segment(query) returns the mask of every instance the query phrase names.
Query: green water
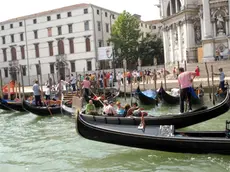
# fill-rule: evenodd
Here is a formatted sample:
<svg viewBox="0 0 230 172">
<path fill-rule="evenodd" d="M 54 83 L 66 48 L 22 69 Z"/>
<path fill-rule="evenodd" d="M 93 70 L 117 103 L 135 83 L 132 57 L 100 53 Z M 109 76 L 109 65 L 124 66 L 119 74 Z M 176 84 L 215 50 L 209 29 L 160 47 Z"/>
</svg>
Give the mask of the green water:
<svg viewBox="0 0 230 172">
<path fill-rule="evenodd" d="M 126 171 L 147 172 L 151 171 L 164 172 L 207 172 L 219 172 L 230 171 L 230 156 L 217 155 L 213 154 L 204 155 L 171 153 L 158 151 L 145 150 L 119 146 L 96 142 L 84 139 L 76 134 L 74 119 L 65 116 L 41 118 L 29 113 L 7 113 L 4 111 L 0 111 L 0 172 L 38 172 L 42 171 L 53 172 L 71 172 L 75 171 L 80 172 L 109 172 Z M 222 116 L 212 120 L 193 126 L 186 128 L 186 130 L 221 130 L 225 128 L 225 120 L 230 118 L 230 111 Z M 149 111 L 155 113 L 174 112 L 178 112 L 178 107 L 171 108 L 166 106 L 162 106 L 153 110 L 149 107 Z"/>
</svg>

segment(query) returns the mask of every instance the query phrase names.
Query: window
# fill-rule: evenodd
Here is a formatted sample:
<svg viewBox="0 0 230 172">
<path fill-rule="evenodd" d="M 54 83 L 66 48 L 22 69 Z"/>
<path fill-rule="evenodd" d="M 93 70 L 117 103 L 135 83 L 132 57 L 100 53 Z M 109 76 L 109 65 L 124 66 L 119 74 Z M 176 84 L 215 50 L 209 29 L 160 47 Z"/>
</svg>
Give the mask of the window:
<svg viewBox="0 0 230 172">
<path fill-rule="evenodd" d="M 24 34 L 22 33 L 20 33 L 20 41 L 24 41 Z"/>
<path fill-rule="evenodd" d="M 70 54 L 74 54 L 74 42 L 73 38 L 68 40 L 70 41 L 69 42 Z"/>
<path fill-rule="evenodd" d="M 145 24 L 145 28 L 147 28 L 147 24 Z"/>
<path fill-rule="evenodd" d="M 1 26 L 1 30 L 4 30 L 4 26 Z"/>
<path fill-rule="evenodd" d="M 108 14 L 106 13 L 108 12 L 105 12 L 105 16 L 106 18 Z"/>
<path fill-rule="evenodd" d="M 58 35 L 62 35 L 62 29 L 60 25 L 58 28 Z"/>
<path fill-rule="evenodd" d="M 85 31 L 88 31 L 89 29 L 89 21 L 85 21 L 84 25 L 85 29 Z"/>
<path fill-rule="evenodd" d="M 14 35 L 12 33 L 11 38 L 11 42 L 14 43 Z"/>
<path fill-rule="evenodd" d="M 47 21 L 51 21 L 51 16 L 47 16 Z"/>
<path fill-rule="evenodd" d="M 59 40 L 58 43 L 58 55 L 62 55 L 65 54 L 64 44 L 63 40 Z"/>
<path fill-rule="evenodd" d="M 7 79 L 8 76 L 8 68 L 4 68 L 4 74 Z"/>
<path fill-rule="evenodd" d="M 33 24 L 36 24 L 37 23 L 37 19 L 33 19 Z"/>
<path fill-rule="evenodd" d="M 72 17 L 72 13 L 70 12 L 68 12 L 67 15 L 68 17 Z"/>
<path fill-rule="evenodd" d="M 5 62 L 7 61 L 7 49 L 5 48 L 1 50 L 3 50 L 4 63 Z"/>
<path fill-rule="evenodd" d="M 110 46 L 110 42 L 107 42 L 107 46 Z"/>
<path fill-rule="evenodd" d="M 97 12 L 98 16 L 100 13 L 98 9 Z"/>
<path fill-rule="evenodd" d="M 25 50 L 24 46 L 22 46 L 20 47 L 21 51 L 21 59 L 25 59 Z"/>
<path fill-rule="evenodd" d="M 71 72 L 75 72 L 75 61 L 71 61 L 73 62 L 70 62 L 71 66 Z"/>
<path fill-rule="evenodd" d="M 109 33 L 109 24 L 106 23 L 106 32 Z"/>
<path fill-rule="evenodd" d="M 143 23 L 141 23 L 141 27 L 143 27 Z"/>
<path fill-rule="evenodd" d="M 72 24 L 69 24 L 68 27 L 69 33 L 72 33 L 73 31 L 73 29 Z"/>
<path fill-rule="evenodd" d="M 98 31 L 101 31 L 101 22 L 99 20 L 97 23 L 98 27 Z"/>
<path fill-rule="evenodd" d="M 113 13 L 112 18 L 115 19 L 115 15 Z"/>
<path fill-rule="evenodd" d="M 23 23 L 21 22 L 19 22 L 19 26 L 22 27 L 23 25 Z"/>
<path fill-rule="evenodd" d="M 52 37 L 52 28 L 47 28 L 48 33 L 48 37 Z"/>
<path fill-rule="evenodd" d="M 61 19 L 61 15 L 59 14 L 57 14 L 57 19 Z"/>
<path fill-rule="evenodd" d="M 2 36 L 2 44 L 3 44 L 7 43 L 5 41 L 5 36 Z"/>
<path fill-rule="evenodd" d="M 84 9 L 84 14 L 88 14 L 88 9 Z"/>
<path fill-rule="evenodd" d="M 90 38 L 88 36 L 85 40 L 86 48 L 86 52 L 90 52 L 91 50 L 90 42 Z"/>
<path fill-rule="evenodd" d="M 40 76 L 41 72 L 39 64 L 36 64 L 36 70 L 38 76 L 39 74 Z"/>
<path fill-rule="evenodd" d="M 49 56 L 53 56 L 53 42 L 48 42 L 49 50 Z"/>
<path fill-rule="evenodd" d="M 149 29 L 151 29 L 151 26 L 149 26 Z"/>
<path fill-rule="evenodd" d="M 10 24 L 10 28 L 13 28 L 13 24 Z"/>
<path fill-rule="evenodd" d="M 87 61 L 87 71 L 92 71 L 92 62 L 91 61 Z"/>
<path fill-rule="evenodd" d="M 151 27 L 154 29 L 156 29 L 156 26 Z"/>
<path fill-rule="evenodd" d="M 16 48 L 15 47 L 11 47 L 11 55 L 12 61 L 13 61 L 17 60 L 17 55 Z"/>
<path fill-rule="evenodd" d="M 37 59 L 40 55 L 39 50 L 39 44 L 34 44 L 35 48 L 35 55 Z"/>
<path fill-rule="evenodd" d="M 99 40 L 98 43 L 99 43 L 99 47 L 102 47 L 102 40 Z"/>
<path fill-rule="evenodd" d="M 23 65 L 22 68 L 22 75 L 25 76 L 26 76 L 26 65 Z"/>
<path fill-rule="evenodd" d="M 36 29 L 34 32 L 34 39 L 38 39 L 38 33 Z"/>
<path fill-rule="evenodd" d="M 54 63 L 50 63 L 50 73 L 53 74 L 54 74 Z"/>
</svg>

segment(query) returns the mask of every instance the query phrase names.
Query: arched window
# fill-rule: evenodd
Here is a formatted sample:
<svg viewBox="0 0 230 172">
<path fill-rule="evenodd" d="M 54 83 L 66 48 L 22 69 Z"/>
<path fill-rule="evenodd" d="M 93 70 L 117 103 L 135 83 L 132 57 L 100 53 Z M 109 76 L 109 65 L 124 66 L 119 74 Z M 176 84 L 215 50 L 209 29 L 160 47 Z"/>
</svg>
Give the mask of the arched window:
<svg viewBox="0 0 230 172">
<path fill-rule="evenodd" d="M 14 47 L 11 48 L 11 53 L 12 61 L 17 60 L 17 55 L 16 48 Z"/>
<path fill-rule="evenodd" d="M 90 39 L 88 36 L 85 40 L 86 48 L 86 52 L 92 51 L 91 50 Z"/>
<path fill-rule="evenodd" d="M 179 0 L 177 0 L 177 12 L 181 11 L 181 1 Z"/>
<path fill-rule="evenodd" d="M 65 54 L 64 44 L 63 40 L 59 40 L 58 43 L 58 55 L 62 55 Z"/>
<path fill-rule="evenodd" d="M 170 5 L 171 1 L 170 3 L 169 1 L 167 8 L 167 16 L 170 16 L 170 10 L 171 12 Z"/>
</svg>

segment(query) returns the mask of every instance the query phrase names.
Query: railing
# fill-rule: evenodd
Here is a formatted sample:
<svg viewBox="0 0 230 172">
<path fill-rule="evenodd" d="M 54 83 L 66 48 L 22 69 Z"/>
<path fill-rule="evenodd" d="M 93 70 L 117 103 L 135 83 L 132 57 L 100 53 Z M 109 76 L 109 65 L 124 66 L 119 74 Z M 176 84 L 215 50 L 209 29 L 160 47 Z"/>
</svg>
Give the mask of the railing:
<svg viewBox="0 0 230 172">
<path fill-rule="evenodd" d="M 12 60 L 14 61 L 9 61 L 9 66 L 12 67 L 18 67 L 19 65 L 19 61 L 17 60 Z"/>
<path fill-rule="evenodd" d="M 56 61 L 60 61 L 58 62 L 62 61 L 66 61 L 67 59 L 67 55 L 65 54 L 61 54 L 63 55 L 56 55 Z"/>
</svg>

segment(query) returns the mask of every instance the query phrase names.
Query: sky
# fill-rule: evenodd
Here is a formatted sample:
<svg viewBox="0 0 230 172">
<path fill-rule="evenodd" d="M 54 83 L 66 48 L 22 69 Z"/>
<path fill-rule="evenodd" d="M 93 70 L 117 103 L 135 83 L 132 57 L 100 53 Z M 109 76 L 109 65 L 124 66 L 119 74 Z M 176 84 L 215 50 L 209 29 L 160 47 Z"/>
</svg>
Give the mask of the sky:
<svg viewBox="0 0 230 172">
<path fill-rule="evenodd" d="M 159 13 L 159 9 L 154 5 L 159 3 L 159 0 L 0 0 L 2 1 L 0 7 L 0 21 L 4 21 L 9 19 L 23 16 L 54 9 L 66 6 L 82 3 L 89 3 L 108 9 L 119 13 L 125 10 L 131 13 L 132 14 L 137 14 L 141 15 L 141 19 L 144 21 L 152 20 L 160 18 Z"/>
</svg>

